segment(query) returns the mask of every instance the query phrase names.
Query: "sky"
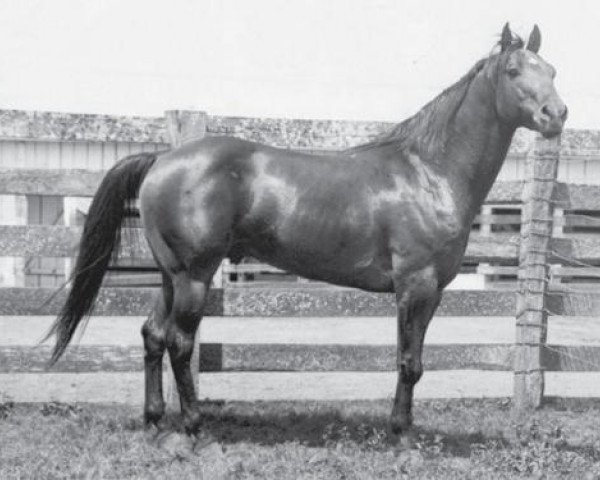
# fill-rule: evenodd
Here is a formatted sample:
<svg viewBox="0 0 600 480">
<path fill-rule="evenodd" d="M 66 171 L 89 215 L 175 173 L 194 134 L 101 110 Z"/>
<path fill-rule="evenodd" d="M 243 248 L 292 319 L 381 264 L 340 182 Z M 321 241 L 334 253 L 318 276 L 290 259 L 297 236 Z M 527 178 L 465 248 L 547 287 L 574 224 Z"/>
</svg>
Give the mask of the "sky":
<svg viewBox="0 0 600 480">
<path fill-rule="evenodd" d="M 0 108 L 136 115 L 160 115 L 167 109 L 198 109 L 215 115 L 401 121 L 414 112 L 463 75 L 478 59 L 489 54 L 505 22 L 509 21 L 514 31 L 526 38 L 536 22 L 543 33 L 540 54 L 558 69 L 557 88 L 570 109 L 569 127 L 600 129 L 600 3 L 596 0 L 561 1 L 555 0 L 461 0 L 167 0 L 0 0 Z"/>
</svg>

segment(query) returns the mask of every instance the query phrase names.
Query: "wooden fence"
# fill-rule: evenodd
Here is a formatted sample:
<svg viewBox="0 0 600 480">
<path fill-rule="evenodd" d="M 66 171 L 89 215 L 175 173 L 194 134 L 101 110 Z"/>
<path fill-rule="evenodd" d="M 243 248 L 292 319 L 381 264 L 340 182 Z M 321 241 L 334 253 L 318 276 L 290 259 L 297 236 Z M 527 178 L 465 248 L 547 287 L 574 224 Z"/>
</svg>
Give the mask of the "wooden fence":
<svg viewBox="0 0 600 480">
<path fill-rule="evenodd" d="M 571 227 L 599 226 L 591 212 L 600 211 L 600 187 L 555 182 L 561 145 L 539 139 L 531 150 L 519 136 L 521 151 L 529 151 L 530 176 L 527 181 L 499 182 L 493 188 L 480 215 L 466 251 L 465 265 L 480 265 L 490 275 L 513 275 L 518 272 L 521 279 L 519 294 L 505 288 L 478 290 L 448 290 L 437 312 L 437 316 L 511 316 L 517 318 L 517 343 L 493 344 L 426 345 L 423 362 L 427 370 L 471 369 L 516 371 L 515 393 L 517 404 L 524 408 L 538 405 L 543 393 L 543 371 L 600 371 L 600 363 L 589 359 L 600 358 L 600 347 L 544 345 L 548 316 L 600 315 L 600 293 L 557 281 L 562 275 L 565 279 L 598 277 L 600 262 L 600 235 L 568 232 Z M 292 122 L 218 119 L 198 112 L 171 112 L 163 119 L 109 122 L 105 120 L 47 116 L 43 122 L 31 114 L 12 125 L 0 115 L 0 136 L 6 138 L 82 141 L 150 141 L 166 145 L 200 135 L 233 134 L 281 146 L 298 147 L 311 150 L 334 149 L 365 141 L 380 133 L 385 124 L 325 122 L 317 129 L 309 120 Z M 198 362 L 200 372 L 258 371 L 393 371 L 396 367 L 396 345 L 227 344 L 213 343 L 201 345 Z M 395 316 L 394 295 L 368 293 L 344 288 L 305 286 L 282 286 L 260 287 L 247 286 L 211 290 L 206 312 L 207 316 L 274 317 Z M 104 173 L 79 169 L 8 169 L 0 169 L 0 194 L 84 197 L 92 196 Z M 79 227 L 36 225 L 1 225 L 0 230 L 0 250 L 3 256 L 32 257 L 73 257 L 81 232 Z M 143 370 L 143 351 L 140 347 L 117 347 L 109 345 L 72 346 L 53 372 L 126 372 Z M 64 299 L 64 291 L 45 304 L 54 288 L 0 288 L 0 316 L 56 315 Z M 95 315 L 146 315 L 152 308 L 155 288 L 102 288 L 95 311 Z M 50 346 L 0 346 L 0 373 L 28 373 L 44 371 Z M 135 240 L 139 235 L 125 235 L 120 258 L 151 259 L 146 245 Z M 524 210 L 536 213 L 507 218 L 494 213 L 493 207 L 520 207 L 524 197 Z M 542 176 L 537 166 L 545 162 L 555 165 L 550 175 Z M 526 231 L 530 238 L 539 235 L 546 239 L 544 246 L 520 238 Z M 536 231 L 530 225 L 541 221 L 550 230 Z M 521 224 L 521 233 L 503 227 Z M 552 207 L 540 212 L 539 202 Z M 518 251 L 521 243 L 527 243 L 527 250 Z M 537 331 L 533 336 L 522 332 Z"/>
</svg>

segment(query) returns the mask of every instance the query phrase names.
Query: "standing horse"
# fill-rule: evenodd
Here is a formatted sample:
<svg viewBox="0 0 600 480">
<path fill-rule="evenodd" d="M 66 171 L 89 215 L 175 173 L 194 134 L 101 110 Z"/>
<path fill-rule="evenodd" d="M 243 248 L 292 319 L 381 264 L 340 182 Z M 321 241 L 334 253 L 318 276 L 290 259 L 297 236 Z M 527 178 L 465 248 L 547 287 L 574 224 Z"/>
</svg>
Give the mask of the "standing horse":
<svg viewBox="0 0 600 480">
<path fill-rule="evenodd" d="M 473 220 L 499 172 L 517 126 L 526 126 L 548 137 L 560 134 L 568 111 L 553 86 L 554 68 L 539 56 L 540 32 L 535 26 L 526 45 L 505 26 L 496 52 L 477 63 L 463 78 L 379 140 L 339 153 L 310 155 L 226 137 L 204 138 L 163 154 L 140 154 L 123 159 L 108 172 L 94 198 L 87 217 L 70 294 L 51 331 L 57 336 L 51 363 L 62 355 L 82 317 L 90 312 L 112 253 L 116 248 L 127 202 L 139 195 L 141 217 L 147 239 L 163 278 L 162 292 L 142 331 L 145 349 L 145 421 L 157 424 L 165 412 L 162 391 L 162 360 L 165 347 L 169 353 L 179 394 L 185 430 L 192 435 L 201 422 L 190 366 L 195 334 L 200 322 L 211 279 L 221 261 L 228 255 L 235 261 L 247 255 L 308 278 L 371 291 L 395 293 L 398 313 L 398 381 L 391 421 L 394 433 L 406 432 L 412 424 L 413 387 L 422 375 L 422 348 L 426 329 L 439 303 L 443 290 L 459 271 Z"/>
</svg>

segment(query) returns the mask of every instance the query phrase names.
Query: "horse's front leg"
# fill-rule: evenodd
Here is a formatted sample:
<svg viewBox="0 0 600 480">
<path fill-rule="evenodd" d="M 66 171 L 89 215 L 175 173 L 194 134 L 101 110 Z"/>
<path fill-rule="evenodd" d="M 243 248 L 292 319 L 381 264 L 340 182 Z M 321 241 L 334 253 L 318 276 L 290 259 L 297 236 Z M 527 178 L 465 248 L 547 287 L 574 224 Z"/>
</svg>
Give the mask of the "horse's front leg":
<svg viewBox="0 0 600 480">
<path fill-rule="evenodd" d="M 398 380 L 391 420 L 392 432 L 398 435 L 403 434 L 409 434 L 413 422 L 412 411 L 413 393 L 414 387 L 423 374 L 422 355 L 425 334 L 430 321 L 439 303 L 441 296 L 441 292 L 437 287 L 437 281 L 425 281 L 416 283 L 409 283 L 410 287 L 397 290 L 398 326 L 397 337 L 397 362 Z"/>
</svg>

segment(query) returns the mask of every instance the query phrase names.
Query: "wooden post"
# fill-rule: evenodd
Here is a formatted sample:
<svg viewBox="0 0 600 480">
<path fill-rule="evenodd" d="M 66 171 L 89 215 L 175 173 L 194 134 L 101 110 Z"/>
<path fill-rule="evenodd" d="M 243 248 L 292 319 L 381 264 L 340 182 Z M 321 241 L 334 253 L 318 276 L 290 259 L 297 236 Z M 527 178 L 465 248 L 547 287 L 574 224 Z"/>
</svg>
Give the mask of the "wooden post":
<svg viewBox="0 0 600 480">
<path fill-rule="evenodd" d="M 522 218 L 518 277 L 519 281 L 516 321 L 516 336 L 514 374 L 514 407 L 516 412 L 523 412 L 537 408 L 541 405 L 544 391 L 544 375 L 542 361 L 543 348 L 547 337 L 547 295 L 549 272 L 549 251 L 553 228 L 553 217 L 554 213 L 553 194 L 556 182 L 560 152 L 560 137 L 548 141 L 539 136 L 534 143 L 533 155 L 528 155 L 526 171 L 526 182 L 523 194 Z"/>
<path fill-rule="evenodd" d="M 167 124 L 167 129 L 169 136 L 171 147 L 176 148 L 191 140 L 202 138 L 206 135 L 206 113 L 201 111 L 179 110 L 171 110 L 165 112 Z"/>
<path fill-rule="evenodd" d="M 564 237 L 564 229 L 566 225 L 566 218 L 564 208 L 560 207 L 556 207 L 554 210 L 554 215 L 555 221 L 553 229 L 553 238 L 560 238 Z"/>
<path fill-rule="evenodd" d="M 481 208 L 480 235 L 484 236 L 489 236 L 491 233 L 491 222 L 490 218 L 493 212 L 493 206 L 489 204 L 484 204 Z"/>
<path fill-rule="evenodd" d="M 480 230 L 479 232 L 481 236 L 491 236 L 491 221 L 490 219 L 493 212 L 493 205 L 485 204 L 481 206 L 480 214 L 481 212 L 480 223 Z M 494 279 L 493 273 L 490 272 L 490 262 L 480 262 L 477 268 L 477 273 L 483 277 L 484 286 Z M 486 271 L 486 268 L 488 273 L 482 273 Z"/>
<path fill-rule="evenodd" d="M 203 138 L 206 133 L 206 113 L 201 111 L 177 110 L 165 111 L 165 114 L 171 147 L 176 148 L 188 141 Z M 172 410 L 178 408 L 179 404 L 179 399 L 175 379 L 172 371 L 168 354 L 165 357 L 166 366 L 164 378 L 167 408 Z M 198 329 L 196 335 L 193 352 L 190 363 L 196 392 L 198 388 L 199 370 L 199 355 L 200 329 Z"/>
</svg>

